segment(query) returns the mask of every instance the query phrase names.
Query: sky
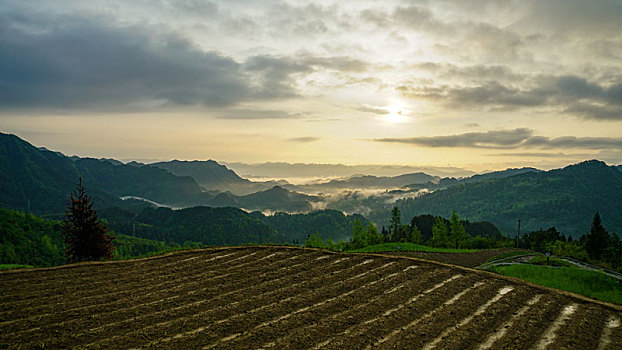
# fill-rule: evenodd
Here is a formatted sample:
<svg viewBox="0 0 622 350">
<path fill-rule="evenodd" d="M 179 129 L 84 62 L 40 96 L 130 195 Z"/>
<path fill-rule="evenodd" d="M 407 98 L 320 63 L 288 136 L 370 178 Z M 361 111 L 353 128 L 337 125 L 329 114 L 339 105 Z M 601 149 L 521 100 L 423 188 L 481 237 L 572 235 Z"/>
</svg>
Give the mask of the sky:
<svg viewBox="0 0 622 350">
<path fill-rule="evenodd" d="M 36 145 L 73 155 L 147 161 L 178 159 L 254 163 L 270 162 L 419 165 L 495 170 L 519 166 L 552 168 L 595 158 L 614 164 L 622 164 L 622 1 L 536 0 L 290 1 L 174 1 L 156 0 L 24 1 L 0 0 L 0 131 L 15 134 Z"/>
</svg>

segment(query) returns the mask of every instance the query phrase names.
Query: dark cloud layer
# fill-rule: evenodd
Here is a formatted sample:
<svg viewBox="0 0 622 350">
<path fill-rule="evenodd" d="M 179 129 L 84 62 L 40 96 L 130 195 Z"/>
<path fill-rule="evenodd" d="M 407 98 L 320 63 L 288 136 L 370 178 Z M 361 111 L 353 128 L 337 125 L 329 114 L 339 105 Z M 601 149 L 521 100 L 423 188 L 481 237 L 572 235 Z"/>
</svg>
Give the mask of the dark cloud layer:
<svg viewBox="0 0 622 350">
<path fill-rule="evenodd" d="M 160 28 L 144 26 L 120 26 L 108 18 L 106 22 L 91 18 L 68 16 L 53 18 L 31 13 L 25 15 L 8 11 L 0 12 L 0 109 L 33 108 L 84 109 L 106 111 L 137 108 L 141 109 L 167 105 L 203 105 L 211 107 L 231 106 L 241 102 L 298 97 L 295 77 L 311 73 L 317 68 L 359 72 L 367 68 L 366 62 L 346 57 L 320 57 L 307 53 L 301 53 L 291 57 L 271 56 L 251 56 L 240 62 L 216 52 L 204 52 L 182 36 Z M 268 113 L 271 119 L 275 113 Z"/>
<path fill-rule="evenodd" d="M 1 107 L 35 107 L 39 106 L 65 108 L 104 106 L 108 108 L 132 104 L 155 102 L 179 104 L 202 104 L 216 106 L 232 104 L 251 97 L 253 92 L 238 62 L 214 52 L 202 52 L 196 49 L 185 39 L 171 34 L 154 35 L 143 28 L 133 27 L 128 28 L 105 26 L 96 21 L 72 17 L 62 18 L 62 25 L 53 20 L 36 19 L 37 23 L 27 22 L 22 18 L 4 15 L 0 19 L 0 94 L 3 98 Z"/>
<path fill-rule="evenodd" d="M 613 149 L 622 149 L 622 138 L 598 137 L 580 137 L 568 136 L 555 138 L 551 138 L 542 136 L 533 136 L 533 131 L 526 128 L 518 128 L 511 130 L 496 130 L 485 132 L 467 133 L 454 135 L 425 137 L 403 138 L 386 138 L 376 139 L 373 141 L 392 143 L 404 143 L 419 146 L 435 148 L 440 147 L 455 148 L 459 147 L 466 148 L 514 149 L 529 148 L 552 149 L 588 149 L 592 150 Z"/>
<path fill-rule="evenodd" d="M 614 120 L 622 120 L 622 81 L 609 85 L 598 84 L 578 76 L 566 75 L 568 76 L 541 76 L 531 79 L 529 86 L 522 88 L 503 84 L 497 81 L 489 81 L 473 86 L 416 87 L 403 85 L 397 88 L 406 96 L 437 100 L 456 108 L 469 107 L 513 109 L 539 107 L 546 107 L 558 109 L 565 113 L 591 119 Z"/>
</svg>

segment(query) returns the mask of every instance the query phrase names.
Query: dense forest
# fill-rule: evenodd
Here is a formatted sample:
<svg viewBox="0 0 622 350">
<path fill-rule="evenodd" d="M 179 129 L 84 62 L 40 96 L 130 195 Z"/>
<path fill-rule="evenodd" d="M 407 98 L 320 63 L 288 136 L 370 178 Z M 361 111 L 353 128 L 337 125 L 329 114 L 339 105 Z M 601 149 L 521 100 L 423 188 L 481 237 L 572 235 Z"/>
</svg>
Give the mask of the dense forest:
<svg viewBox="0 0 622 350">
<path fill-rule="evenodd" d="M 530 171 L 499 179 L 491 179 L 480 182 L 457 185 L 412 199 L 401 200 L 395 203 L 406 217 L 424 214 L 447 216 L 454 210 L 473 220 L 488 220 L 508 236 L 516 236 L 518 218 L 524 231 L 531 231 L 546 227 L 556 226 L 560 230 L 577 238 L 587 230 L 594 212 L 599 211 L 603 217 L 603 223 L 613 231 L 622 232 L 622 213 L 619 209 L 622 205 L 622 172 L 599 161 L 589 161 L 578 164 L 545 172 Z M 390 216 L 389 210 L 382 210 L 367 217 L 373 221 L 385 226 Z"/>
<path fill-rule="evenodd" d="M 449 220 L 439 216 L 424 215 L 412 217 L 409 224 L 402 224 L 402 217 L 399 207 L 394 207 L 391 212 L 390 225 L 379 230 L 371 222 L 366 225 L 360 222 L 356 223 L 353 229 L 351 242 L 345 245 L 346 249 L 356 249 L 371 245 L 392 242 L 407 242 L 435 247 L 461 249 L 484 249 L 515 246 L 515 242 L 502 235 L 495 226 L 487 222 L 472 222 L 460 220 L 458 214 L 454 211 Z M 316 241 L 318 237 L 314 237 L 310 244 Z"/>
<path fill-rule="evenodd" d="M 112 208 L 101 211 L 101 217 L 107 219 L 111 228 L 117 232 L 150 239 L 169 242 L 182 243 L 186 241 L 194 241 L 210 245 L 233 245 L 253 243 L 276 243 L 303 244 L 309 234 L 318 232 L 325 238 L 336 240 L 349 240 L 355 220 L 368 221 L 359 215 L 347 216 L 338 211 L 330 210 L 317 211 L 305 214 L 296 214 L 278 213 L 268 216 L 258 212 L 249 213 L 232 207 L 217 208 L 205 207 L 194 207 L 180 210 L 173 210 L 166 208 L 148 208 L 137 214 L 118 208 Z"/>
</svg>

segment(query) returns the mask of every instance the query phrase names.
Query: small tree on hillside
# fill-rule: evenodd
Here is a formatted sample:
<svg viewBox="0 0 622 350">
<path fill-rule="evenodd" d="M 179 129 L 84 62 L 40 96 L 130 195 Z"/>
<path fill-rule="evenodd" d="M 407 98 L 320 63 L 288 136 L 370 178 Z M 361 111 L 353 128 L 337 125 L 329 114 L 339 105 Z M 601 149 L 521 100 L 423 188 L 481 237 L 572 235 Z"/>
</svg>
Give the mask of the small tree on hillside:
<svg viewBox="0 0 622 350">
<path fill-rule="evenodd" d="M 416 225 L 411 225 L 411 241 L 416 244 L 422 244 L 422 235 L 420 231 Z"/>
<path fill-rule="evenodd" d="M 468 239 L 468 235 L 464 227 L 460 221 L 460 219 L 456 211 L 453 211 L 452 215 L 450 219 L 450 225 L 449 240 L 452 247 L 457 248 L 462 248 L 466 243 Z"/>
<path fill-rule="evenodd" d="M 93 205 L 90 199 L 86 194 L 80 178 L 77 188 L 71 195 L 70 202 L 63 218 L 62 229 L 64 235 L 64 239 L 67 245 L 66 250 L 66 254 L 68 262 L 74 262 L 107 259 L 112 259 L 113 246 L 112 242 L 115 237 L 109 234 L 109 230 L 98 218 L 97 212 L 93 209 Z"/>
<path fill-rule="evenodd" d="M 352 242 L 353 246 L 354 249 L 362 248 L 368 245 L 369 244 L 366 230 L 364 228 L 361 222 L 358 219 L 354 221 L 353 230 Z"/>
<path fill-rule="evenodd" d="M 438 247 L 448 247 L 448 230 L 445 221 L 442 217 L 436 217 L 434 226 L 432 228 L 432 236 L 431 240 L 433 246 Z"/>
</svg>

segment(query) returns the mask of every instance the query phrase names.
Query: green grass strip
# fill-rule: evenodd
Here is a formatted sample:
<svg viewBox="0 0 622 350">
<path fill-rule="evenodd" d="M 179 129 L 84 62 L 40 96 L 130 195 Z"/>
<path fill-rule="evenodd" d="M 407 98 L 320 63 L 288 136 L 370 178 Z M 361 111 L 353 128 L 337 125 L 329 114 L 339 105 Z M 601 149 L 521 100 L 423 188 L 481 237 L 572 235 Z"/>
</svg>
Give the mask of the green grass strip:
<svg viewBox="0 0 622 350">
<path fill-rule="evenodd" d="M 557 268 L 546 266 L 520 264 L 512 265 L 491 267 L 489 270 L 503 275 L 517 277 L 538 284 L 583 295 L 594 299 L 621 304 L 622 304 L 622 281 L 611 277 L 599 271 L 591 271 L 570 267 L 563 267 Z"/>
<path fill-rule="evenodd" d="M 0 264 L 0 270 L 7 270 L 25 268 L 33 268 L 33 266 L 31 265 L 13 264 Z"/>
<path fill-rule="evenodd" d="M 477 252 L 482 250 L 470 249 L 460 249 L 440 248 L 432 247 L 411 243 L 405 243 L 391 242 L 368 246 L 359 249 L 349 250 L 349 252 L 363 252 L 370 253 L 392 251 L 413 251 L 434 252 L 457 253 L 464 253 Z"/>
</svg>

